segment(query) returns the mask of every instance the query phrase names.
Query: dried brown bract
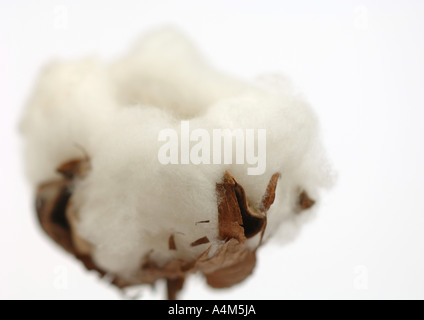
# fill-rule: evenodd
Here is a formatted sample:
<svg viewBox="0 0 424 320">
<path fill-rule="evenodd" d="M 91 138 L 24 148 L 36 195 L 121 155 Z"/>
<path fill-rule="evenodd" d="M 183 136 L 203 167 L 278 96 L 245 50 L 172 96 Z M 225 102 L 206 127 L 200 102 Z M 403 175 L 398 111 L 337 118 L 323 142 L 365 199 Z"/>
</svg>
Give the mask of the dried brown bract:
<svg viewBox="0 0 424 320">
<path fill-rule="evenodd" d="M 208 284 L 215 288 L 225 288 L 241 282 L 252 273 L 256 263 L 256 248 L 252 249 L 245 244 L 248 239 L 260 234 L 259 247 L 266 227 L 267 212 L 275 200 L 275 192 L 280 174 L 276 173 L 272 176 L 266 189 L 261 203 L 256 207 L 249 202 L 243 188 L 229 172 L 225 172 L 221 182 L 216 185 L 219 238 L 222 242 L 212 255 L 212 246 L 207 247 L 196 259 L 189 261 L 174 259 L 165 264 L 160 266 L 151 259 L 149 254 L 144 258 L 139 272 L 130 279 L 122 279 L 115 277 L 112 283 L 120 288 L 133 285 L 151 284 L 160 279 L 166 279 L 168 288 L 168 299 L 175 299 L 183 286 L 184 280 L 190 273 L 201 272 L 206 278 Z M 88 270 L 95 270 L 103 277 L 105 272 L 96 266 L 91 257 L 91 245 L 77 235 L 75 226 L 78 220 L 78 208 L 73 207 L 72 198 L 73 184 L 76 178 L 84 178 L 90 170 L 90 165 L 88 159 L 77 159 L 61 164 L 57 170 L 62 174 L 63 178 L 40 185 L 37 194 L 37 212 L 40 223 L 44 231 L 58 244 L 81 261 Z M 299 198 L 299 204 L 302 209 L 309 208 L 314 202 L 303 191 Z M 205 236 L 191 242 L 191 247 L 209 244 L 210 240 Z M 168 240 L 169 250 L 178 251 L 175 238 L 172 233 Z M 209 219 L 196 222 L 197 223 L 210 223 Z"/>
</svg>

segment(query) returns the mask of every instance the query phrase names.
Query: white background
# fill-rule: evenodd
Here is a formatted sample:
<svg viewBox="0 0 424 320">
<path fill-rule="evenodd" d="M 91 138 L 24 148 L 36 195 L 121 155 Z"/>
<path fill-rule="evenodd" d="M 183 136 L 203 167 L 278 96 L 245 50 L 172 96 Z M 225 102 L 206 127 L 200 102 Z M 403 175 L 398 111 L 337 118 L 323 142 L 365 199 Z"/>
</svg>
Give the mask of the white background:
<svg viewBox="0 0 424 320">
<path fill-rule="evenodd" d="M 241 78 L 250 79 L 265 73 L 286 73 L 304 93 L 320 117 L 325 144 L 338 175 L 337 185 L 324 196 L 318 216 L 304 228 L 299 238 L 287 246 L 271 245 L 261 249 L 254 275 L 244 283 L 227 290 L 210 290 L 198 275 L 190 279 L 181 295 L 182 299 L 365 299 L 424 298 L 424 156 L 422 140 L 424 136 L 424 1 L 417 1 L 177 1 L 44 1 L 0 1 L 0 130 L 1 134 L 0 225 L 0 298 L 120 299 L 119 293 L 83 269 L 79 263 L 61 251 L 44 236 L 37 225 L 33 208 L 33 195 L 23 174 L 18 127 L 18 121 L 39 69 L 48 60 L 56 57 L 73 58 L 95 53 L 107 60 L 115 58 L 133 44 L 138 37 L 153 27 L 174 24 L 187 33 L 216 67 Z M 158 299 L 164 297 L 164 285 L 159 284 L 153 293 L 148 286 L 142 292 L 142 298 Z"/>
</svg>

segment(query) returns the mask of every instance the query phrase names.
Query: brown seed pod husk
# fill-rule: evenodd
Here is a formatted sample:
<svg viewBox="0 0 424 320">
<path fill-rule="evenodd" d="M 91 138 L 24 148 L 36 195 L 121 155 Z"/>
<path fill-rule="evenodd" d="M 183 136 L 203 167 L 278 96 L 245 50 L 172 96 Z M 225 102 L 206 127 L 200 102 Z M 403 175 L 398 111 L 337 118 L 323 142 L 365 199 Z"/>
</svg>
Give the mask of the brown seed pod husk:
<svg viewBox="0 0 424 320">
<path fill-rule="evenodd" d="M 211 246 L 204 250 L 196 259 L 189 261 L 176 258 L 160 266 L 150 258 L 150 254 L 144 257 L 139 271 L 129 279 L 123 279 L 115 275 L 112 284 L 120 288 L 134 285 L 151 284 L 161 279 L 167 279 L 168 299 L 175 299 L 178 292 L 182 289 L 185 279 L 190 273 L 201 272 L 206 278 L 208 285 L 215 288 L 225 288 L 241 282 L 252 273 L 256 263 L 256 249 L 252 250 L 246 246 L 246 240 L 260 233 L 262 237 L 266 227 L 266 214 L 274 201 L 277 182 L 280 177 L 279 173 L 274 174 L 271 178 L 260 205 L 257 209 L 249 203 L 243 188 L 229 172 L 225 172 L 221 182 L 216 185 L 217 199 L 218 228 L 219 238 L 222 242 L 211 255 Z M 78 222 L 78 209 L 72 201 L 72 195 L 75 179 L 83 179 L 89 173 L 90 164 L 88 159 L 74 159 L 63 164 L 56 170 L 62 174 L 62 178 L 44 183 L 39 186 L 37 192 L 37 215 L 41 226 L 45 233 L 59 245 L 82 262 L 87 269 L 96 271 L 101 277 L 107 273 L 96 266 L 91 256 L 93 250 L 92 245 L 80 237 L 77 232 L 76 226 Z M 303 192 L 298 200 L 301 208 L 310 207 L 314 202 Z M 192 247 L 206 244 L 210 242 L 209 238 L 205 236 L 191 242 Z M 168 239 L 169 250 L 178 251 L 173 233 Z M 209 220 L 203 220 L 196 223 L 209 223 Z"/>
</svg>

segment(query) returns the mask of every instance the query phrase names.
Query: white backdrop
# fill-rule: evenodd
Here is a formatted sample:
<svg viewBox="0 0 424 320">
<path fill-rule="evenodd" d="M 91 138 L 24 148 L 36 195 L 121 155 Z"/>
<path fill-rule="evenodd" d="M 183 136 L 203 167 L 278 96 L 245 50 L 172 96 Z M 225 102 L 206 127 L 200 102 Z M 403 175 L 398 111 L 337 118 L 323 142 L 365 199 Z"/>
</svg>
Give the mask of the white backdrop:
<svg viewBox="0 0 424 320">
<path fill-rule="evenodd" d="M 143 32 L 165 24 L 175 24 L 190 36 L 215 66 L 236 76 L 247 79 L 266 73 L 286 73 L 303 92 L 318 114 L 321 122 L 325 144 L 338 175 L 337 185 L 325 196 L 317 217 L 305 227 L 296 241 L 284 247 L 276 244 L 261 248 L 254 275 L 244 283 L 227 290 L 210 290 L 200 277 L 191 277 L 180 297 L 185 299 L 328 299 L 424 298 L 424 156 L 422 140 L 424 136 L 424 1 L 221 1 L 135 1 L 125 0 L 113 1 L 51 0 L 32 1 L 0 0 L 0 125 L 2 153 L 1 157 L 0 202 L 0 298 L 101 299 L 120 299 L 119 293 L 85 271 L 80 264 L 61 251 L 44 236 L 37 225 L 33 208 L 33 196 L 23 174 L 17 123 L 40 66 L 54 57 L 69 58 L 98 53 L 103 59 L 112 59 L 125 51 Z M 142 291 L 142 298 L 157 299 L 164 297 L 164 284 L 159 284 L 153 293 L 148 287 Z"/>
</svg>

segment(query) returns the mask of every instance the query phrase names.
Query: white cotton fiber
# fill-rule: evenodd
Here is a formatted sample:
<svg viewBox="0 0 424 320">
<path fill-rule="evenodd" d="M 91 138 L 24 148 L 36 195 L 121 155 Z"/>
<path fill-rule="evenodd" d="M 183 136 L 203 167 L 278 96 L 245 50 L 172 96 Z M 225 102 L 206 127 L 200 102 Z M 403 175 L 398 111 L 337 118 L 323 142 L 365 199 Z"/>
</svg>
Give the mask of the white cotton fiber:
<svg viewBox="0 0 424 320">
<path fill-rule="evenodd" d="M 78 230 L 85 239 L 94 244 L 101 244 L 95 254 L 96 260 L 101 267 L 116 273 L 130 273 L 138 269 L 142 257 L 153 250 L 152 257 L 161 263 L 175 256 L 183 258 L 194 258 L 206 248 L 199 246 L 187 251 L 182 249 L 190 248 L 190 243 L 203 236 L 213 239 L 217 237 L 215 224 L 217 220 L 216 209 L 215 183 L 222 177 L 222 170 L 217 166 L 204 169 L 200 166 L 190 165 L 176 167 L 161 165 L 157 158 L 158 143 L 157 138 L 160 129 L 174 127 L 178 123 L 156 108 L 142 108 L 130 107 L 117 112 L 113 126 L 98 134 L 92 153 L 92 172 L 76 189 L 76 200 L 81 203 L 79 214 L 81 220 Z M 168 237 L 175 232 L 177 246 L 183 250 L 168 251 Z M 195 223 L 207 219 L 212 220 L 208 225 Z"/>
<path fill-rule="evenodd" d="M 144 258 L 148 256 L 160 266 L 174 259 L 193 260 L 211 246 L 209 256 L 224 241 L 219 238 L 216 185 L 222 181 L 225 171 L 230 172 L 244 189 L 249 203 L 259 208 L 271 177 L 276 173 L 280 174 L 273 204 L 268 212 L 268 221 L 264 236 L 265 241 L 282 229 L 281 237 L 286 241 L 292 237 L 312 210 L 297 212 L 296 207 L 300 192 L 304 191 L 315 200 L 319 200 L 319 190 L 329 184 L 326 161 L 320 142 L 316 116 L 305 101 L 287 86 L 280 90 L 268 90 L 266 85 L 256 86 L 225 75 L 210 67 L 186 38 L 174 29 L 163 29 L 149 34 L 132 50 L 117 61 L 107 64 L 93 58 L 72 62 L 58 62 L 49 64 L 43 71 L 30 101 L 22 122 L 22 131 L 25 138 L 25 156 L 28 175 L 35 186 L 60 176 L 55 171 L 60 164 L 73 159 L 89 156 L 91 171 L 75 184 L 72 201 L 78 212 L 77 234 L 91 245 L 93 261 L 102 269 L 128 280 L 139 271 Z M 249 164 L 175 164 L 163 165 L 158 159 L 158 151 L 163 143 L 157 139 L 162 129 L 172 129 L 179 133 L 181 128 L 181 120 L 188 120 L 191 130 L 201 128 L 212 134 L 214 129 L 266 129 L 266 169 L 262 175 L 247 175 Z M 209 239 L 209 243 L 191 247 L 192 242 L 205 236 Z M 177 250 L 169 250 L 169 236 L 174 235 Z M 259 237 L 248 240 L 248 245 L 253 249 L 258 245 Z"/>
<path fill-rule="evenodd" d="M 197 116 L 205 112 L 207 108 L 219 99 L 236 96 L 246 91 L 253 90 L 247 84 L 218 72 L 209 66 L 200 55 L 197 50 L 182 34 L 171 28 L 165 28 L 147 35 L 130 53 L 111 65 L 112 73 L 116 81 L 119 101 L 123 104 L 130 105 L 136 103 L 149 104 L 164 109 L 178 117 L 184 118 Z"/>
<path fill-rule="evenodd" d="M 25 138 L 24 150 L 26 162 L 26 169 L 31 182 L 36 185 L 56 176 L 55 170 L 57 166 L 67 160 L 77 157 L 81 157 L 81 147 L 87 150 L 91 134 L 111 117 L 111 113 L 117 106 L 114 100 L 114 87 L 104 64 L 94 58 L 88 58 L 73 62 L 52 62 L 43 69 L 40 77 L 26 109 L 21 124 L 21 130 Z"/>
</svg>

